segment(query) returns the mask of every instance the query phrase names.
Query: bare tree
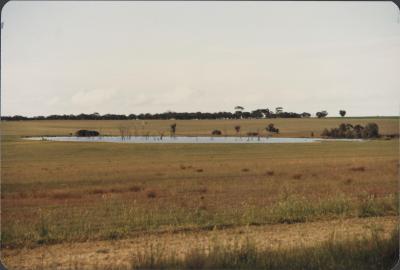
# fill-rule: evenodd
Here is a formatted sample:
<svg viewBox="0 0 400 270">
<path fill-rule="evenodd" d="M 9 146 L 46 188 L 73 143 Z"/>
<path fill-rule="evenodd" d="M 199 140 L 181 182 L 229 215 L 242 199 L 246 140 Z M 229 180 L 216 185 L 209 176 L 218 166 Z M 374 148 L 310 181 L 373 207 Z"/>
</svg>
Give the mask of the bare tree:
<svg viewBox="0 0 400 270">
<path fill-rule="evenodd" d="M 170 129 L 171 137 L 175 136 L 176 132 L 176 123 L 174 123 L 170 125 Z"/>
<path fill-rule="evenodd" d="M 144 135 L 145 135 L 145 139 L 148 140 L 150 135 L 150 132 L 148 131 L 146 131 Z"/>
<path fill-rule="evenodd" d="M 127 126 L 121 125 L 119 128 L 119 133 L 122 140 L 129 139 L 131 138 L 131 130 L 129 126 Z"/>
<path fill-rule="evenodd" d="M 122 141 L 123 139 L 124 141 L 125 133 L 125 128 L 122 126 L 119 127 L 119 133 Z"/>
<path fill-rule="evenodd" d="M 162 140 L 164 136 L 164 131 L 160 131 L 159 133 L 160 137 L 160 140 Z"/>
</svg>

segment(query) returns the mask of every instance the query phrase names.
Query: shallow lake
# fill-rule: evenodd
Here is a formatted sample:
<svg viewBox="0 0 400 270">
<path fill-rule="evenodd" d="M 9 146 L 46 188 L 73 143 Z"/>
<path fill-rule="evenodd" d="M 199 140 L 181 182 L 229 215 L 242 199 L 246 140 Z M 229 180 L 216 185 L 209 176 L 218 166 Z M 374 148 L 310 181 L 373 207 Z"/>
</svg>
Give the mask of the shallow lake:
<svg viewBox="0 0 400 270">
<path fill-rule="evenodd" d="M 23 139 L 34 140 L 63 141 L 80 142 L 102 142 L 125 143 L 190 143 L 188 144 L 197 143 L 234 143 L 232 144 L 249 143 L 308 143 L 326 141 L 356 141 L 361 142 L 361 139 L 333 139 L 311 138 L 301 138 L 263 137 L 230 137 L 220 136 L 216 137 L 204 136 L 177 136 L 175 137 L 165 136 L 161 139 L 160 136 L 134 136 L 122 138 L 119 136 L 109 136 L 87 137 L 65 136 L 67 137 L 58 136 L 53 137 L 29 137 Z"/>
</svg>

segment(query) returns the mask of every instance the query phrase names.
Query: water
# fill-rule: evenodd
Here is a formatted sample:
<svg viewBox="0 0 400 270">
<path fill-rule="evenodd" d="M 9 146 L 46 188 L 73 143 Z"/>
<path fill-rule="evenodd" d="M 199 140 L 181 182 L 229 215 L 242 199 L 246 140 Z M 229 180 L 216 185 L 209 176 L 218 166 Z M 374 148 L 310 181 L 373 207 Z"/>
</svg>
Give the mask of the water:
<svg viewBox="0 0 400 270">
<path fill-rule="evenodd" d="M 360 139 L 332 139 L 310 138 L 294 138 L 254 137 L 227 137 L 221 136 L 217 137 L 203 136 L 178 136 L 174 137 L 166 136 L 161 139 L 160 136 L 134 136 L 122 138 L 119 136 L 110 136 L 88 137 L 80 137 L 70 136 L 66 137 L 58 136 L 56 137 L 29 137 L 24 139 L 33 140 L 62 141 L 79 142 L 101 142 L 124 143 L 186 143 L 190 144 L 197 143 L 228 143 L 233 144 L 254 143 L 252 144 L 263 143 L 309 143 L 325 141 L 364 141 Z"/>
</svg>

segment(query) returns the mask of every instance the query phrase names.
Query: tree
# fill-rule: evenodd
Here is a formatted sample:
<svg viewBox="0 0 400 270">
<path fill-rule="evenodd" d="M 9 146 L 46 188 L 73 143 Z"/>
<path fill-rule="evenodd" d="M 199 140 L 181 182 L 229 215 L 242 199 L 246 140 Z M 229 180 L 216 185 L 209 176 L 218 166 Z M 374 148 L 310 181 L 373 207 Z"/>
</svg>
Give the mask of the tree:
<svg viewBox="0 0 400 270">
<path fill-rule="evenodd" d="M 122 126 L 122 124 L 119 128 L 120 135 L 122 140 L 124 140 L 126 138 L 130 139 L 131 135 L 130 127 L 126 126 Z"/>
<path fill-rule="evenodd" d="M 342 117 L 344 117 L 346 115 L 346 111 L 344 110 L 340 110 L 339 113 L 341 116 Z"/>
<path fill-rule="evenodd" d="M 377 124 L 375 123 L 368 123 L 363 130 L 362 135 L 363 138 L 378 138 L 380 136 L 379 133 L 379 128 Z"/>
<path fill-rule="evenodd" d="M 236 119 L 241 119 L 242 117 L 242 111 L 238 110 L 237 111 L 236 110 L 234 114 Z"/>
<path fill-rule="evenodd" d="M 275 112 L 276 110 L 276 114 L 279 114 L 283 112 L 283 107 L 276 107 Z"/>
<path fill-rule="evenodd" d="M 328 112 L 324 110 L 324 111 L 317 112 L 316 115 L 318 118 L 323 118 L 327 116 L 328 114 Z"/>
<path fill-rule="evenodd" d="M 170 128 L 171 136 L 175 136 L 176 130 L 176 123 L 174 123 L 170 125 Z"/>
<path fill-rule="evenodd" d="M 234 109 L 236 111 L 243 111 L 244 109 L 244 107 L 240 106 L 235 106 Z"/>
<path fill-rule="evenodd" d="M 254 118 L 263 118 L 264 116 L 263 112 L 261 111 L 263 110 L 258 109 L 253 111 L 252 111 L 250 116 Z"/>
<path fill-rule="evenodd" d="M 272 112 L 269 112 L 271 111 L 267 108 L 268 109 L 263 109 L 259 110 L 263 113 L 263 117 L 267 117 L 268 118 Z"/>
</svg>

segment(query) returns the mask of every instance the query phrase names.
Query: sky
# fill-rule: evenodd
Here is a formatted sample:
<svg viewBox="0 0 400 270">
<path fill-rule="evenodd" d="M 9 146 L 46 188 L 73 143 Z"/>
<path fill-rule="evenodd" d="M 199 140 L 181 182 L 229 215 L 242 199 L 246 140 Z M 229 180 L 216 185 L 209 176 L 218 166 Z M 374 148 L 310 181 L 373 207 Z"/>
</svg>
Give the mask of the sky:
<svg viewBox="0 0 400 270">
<path fill-rule="evenodd" d="M 399 10 L 393 2 L 188 2 L 140 2 L 92 1 L 80 2 L 10 1 L 2 10 L 1 19 L 4 24 L 1 30 L 1 114 L 31 116 L 56 114 L 101 113 L 127 114 L 131 113 L 196 112 L 234 111 L 235 105 L 243 106 L 247 111 L 282 106 L 285 111 L 314 113 L 326 109 L 330 116 L 337 116 L 340 109 L 346 110 L 349 116 L 400 115 L 400 31 Z"/>
</svg>

